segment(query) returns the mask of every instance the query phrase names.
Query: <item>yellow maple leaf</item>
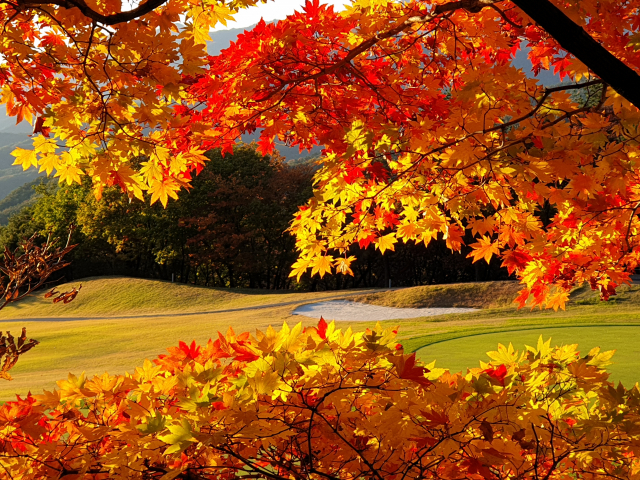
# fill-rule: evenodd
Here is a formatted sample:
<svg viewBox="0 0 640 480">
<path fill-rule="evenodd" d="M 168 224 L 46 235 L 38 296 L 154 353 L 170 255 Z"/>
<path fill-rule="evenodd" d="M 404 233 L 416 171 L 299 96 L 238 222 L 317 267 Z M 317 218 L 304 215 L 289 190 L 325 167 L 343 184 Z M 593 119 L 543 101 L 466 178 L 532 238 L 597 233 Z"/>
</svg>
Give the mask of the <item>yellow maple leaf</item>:
<svg viewBox="0 0 640 480">
<path fill-rule="evenodd" d="M 310 265 L 310 260 L 303 258 L 299 258 L 292 266 L 292 270 L 289 275 L 289 277 L 297 276 L 295 278 L 299 281 L 301 277 L 306 271 Z"/>
<path fill-rule="evenodd" d="M 50 175 L 54 169 L 58 171 L 60 164 L 60 159 L 57 155 L 53 154 L 47 154 L 41 157 L 40 164 L 39 173 L 45 171 L 47 175 Z"/>
<path fill-rule="evenodd" d="M 468 257 L 473 257 L 473 263 L 483 258 L 488 264 L 494 254 L 499 255 L 499 247 L 497 243 L 492 243 L 491 237 L 483 236 L 479 241 L 475 243 L 470 245 L 474 250 L 466 256 Z"/>
<path fill-rule="evenodd" d="M 63 164 L 58 166 L 57 171 L 54 177 L 59 177 L 59 182 L 61 183 L 65 182 L 69 185 L 73 184 L 74 182 L 80 184 L 82 183 L 81 179 L 81 175 L 85 175 L 84 174 L 83 170 L 75 165 Z"/>
<path fill-rule="evenodd" d="M 388 250 L 394 251 L 395 249 L 394 244 L 397 243 L 397 240 L 394 233 L 391 233 L 384 236 L 378 238 L 375 242 L 375 247 L 380 250 L 380 252 L 384 254 L 385 251 Z"/>
<path fill-rule="evenodd" d="M 38 166 L 37 155 L 34 150 L 29 150 L 17 147 L 19 148 L 14 149 L 11 153 L 16 158 L 12 165 L 21 165 L 24 171 L 32 166 L 36 167 Z"/>
<path fill-rule="evenodd" d="M 398 236 L 407 240 L 415 238 L 418 231 L 418 226 L 414 223 L 411 223 L 400 226 L 398 229 Z"/>
<path fill-rule="evenodd" d="M 333 257 L 329 255 L 322 255 L 317 257 L 311 262 L 312 268 L 312 276 L 319 272 L 321 279 L 325 273 L 331 273 L 332 267 Z"/>
<path fill-rule="evenodd" d="M 159 200 L 165 208 L 169 197 L 176 199 L 178 198 L 177 191 L 179 191 L 180 187 L 173 179 L 168 178 L 161 181 L 153 182 L 149 190 L 151 194 L 151 199 L 150 204 L 153 204 Z"/>
</svg>

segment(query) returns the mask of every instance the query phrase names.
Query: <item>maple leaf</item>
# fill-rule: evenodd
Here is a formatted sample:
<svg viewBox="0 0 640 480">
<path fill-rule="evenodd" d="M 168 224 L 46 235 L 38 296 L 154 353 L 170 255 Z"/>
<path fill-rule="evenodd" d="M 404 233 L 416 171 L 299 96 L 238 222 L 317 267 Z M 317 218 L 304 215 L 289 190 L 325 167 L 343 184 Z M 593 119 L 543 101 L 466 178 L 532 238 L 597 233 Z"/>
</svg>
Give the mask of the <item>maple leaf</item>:
<svg viewBox="0 0 640 480">
<path fill-rule="evenodd" d="M 358 240 L 358 245 L 359 243 L 360 248 L 366 249 L 372 243 L 377 239 L 376 235 L 372 233 L 371 233 L 366 236 Z"/>
<path fill-rule="evenodd" d="M 338 257 L 335 261 L 335 267 L 337 273 L 346 274 L 354 276 L 352 269 L 350 267 L 351 263 L 356 259 L 353 255 L 346 258 L 342 257 Z"/>
<path fill-rule="evenodd" d="M 187 359 L 196 360 L 200 353 L 200 347 L 196 345 L 194 340 L 189 347 L 185 342 L 180 341 L 179 344 L 179 348 L 183 353 Z"/>
<path fill-rule="evenodd" d="M 165 454 L 170 455 L 168 454 L 178 453 L 186 450 L 189 446 L 197 441 L 192 430 L 191 424 L 185 418 L 178 424 L 173 424 L 166 427 L 170 433 L 162 435 L 158 435 L 158 439 L 170 445 L 170 447 L 166 449 Z"/>
<path fill-rule="evenodd" d="M 312 275 L 319 273 L 321 278 L 327 273 L 331 273 L 332 269 L 333 261 L 333 257 L 328 255 L 319 255 L 311 262 L 312 270 Z"/>
<path fill-rule="evenodd" d="M 391 357 L 390 360 L 395 366 L 399 377 L 405 379 L 413 381 L 425 387 L 426 387 L 432 384 L 424 375 L 429 372 L 425 367 L 416 365 L 416 360 L 415 353 L 408 355 L 404 355 Z"/>
<path fill-rule="evenodd" d="M 178 198 L 177 192 L 180 190 L 180 186 L 176 182 L 169 178 L 162 181 L 158 181 L 153 183 L 149 190 L 151 194 L 151 198 L 150 203 L 152 204 L 159 200 L 162 204 L 162 205 L 166 207 L 169 197 L 176 199 Z"/>
<path fill-rule="evenodd" d="M 394 246 L 397 241 L 395 234 L 391 233 L 384 236 L 377 238 L 374 243 L 376 248 L 383 254 L 387 250 L 395 251 L 395 247 Z"/>
<path fill-rule="evenodd" d="M 299 258 L 292 266 L 292 270 L 289 274 L 289 278 L 295 276 L 299 282 L 301 277 L 307 270 L 311 264 L 311 260 L 303 258 Z"/>
<path fill-rule="evenodd" d="M 318 324 L 317 330 L 318 334 L 322 339 L 326 339 L 327 327 L 328 326 L 326 322 L 323 317 L 321 317 Z"/>
<path fill-rule="evenodd" d="M 81 176 L 85 174 L 82 169 L 72 164 L 62 164 L 57 166 L 57 171 L 55 176 L 60 178 L 60 182 L 65 182 L 69 185 L 76 183 L 81 184 Z"/>
<path fill-rule="evenodd" d="M 268 137 L 262 136 L 258 142 L 258 147 L 257 151 L 263 156 L 270 155 L 274 151 L 275 145 L 273 137 Z"/>
<path fill-rule="evenodd" d="M 454 251 L 460 251 L 461 247 L 464 243 L 463 236 L 464 238 L 464 230 L 457 225 L 449 225 L 445 236 L 446 244 L 448 248 Z"/>
<path fill-rule="evenodd" d="M 27 150 L 19 147 L 15 149 L 10 153 L 16 158 L 12 165 L 22 165 L 23 170 L 27 170 L 30 166 L 38 167 L 38 160 L 36 152 L 33 150 Z"/>
<path fill-rule="evenodd" d="M 565 310 L 565 306 L 569 298 L 569 292 L 563 291 L 559 291 L 549 297 L 546 303 L 546 308 L 549 309 L 553 308 L 555 312 L 559 309 Z"/>
<path fill-rule="evenodd" d="M 473 263 L 483 258 L 488 264 L 494 254 L 499 255 L 499 247 L 497 242 L 492 242 L 491 238 L 484 236 L 475 243 L 470 245 L 474 250 L 466 256 L 469 257 L 473 257 Z"/>
<path fill-rule="evenodd" d="M 509 274 L 511 274 L 515 271 L 520 271 L 524 269 L 528 263 L 532 258 L 528 253 L 518 250 L 507 250 L 503 255 L 503 259 L 502 266 L 506 267 Z"/>
<path fill-rule="evenodd" d="M 498 383 L 503 386 L 505 385 L 505 379 L 508 372 L 506 366 L 502 364 L 496 368 L 491 368 L 483 370 L 483 372 Z"/>
</svg>

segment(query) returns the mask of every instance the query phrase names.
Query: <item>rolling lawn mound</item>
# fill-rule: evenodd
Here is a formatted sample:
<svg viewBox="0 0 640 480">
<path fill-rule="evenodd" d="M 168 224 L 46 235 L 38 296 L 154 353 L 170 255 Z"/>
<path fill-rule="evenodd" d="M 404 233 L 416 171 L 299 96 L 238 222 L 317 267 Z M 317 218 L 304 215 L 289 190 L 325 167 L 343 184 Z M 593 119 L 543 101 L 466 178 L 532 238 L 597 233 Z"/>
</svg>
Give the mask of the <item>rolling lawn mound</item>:
<svg viewBox="0 0 640 480">
<path fill-rule="evenodd" d="M 498 308 L 511 306 L 522 286 L 514 281 L 495 281 L 491 282 L 466 283 L 422 286 L 387 292 L 368 294 L 357 297 L 353 300 L 376 305 L 400 308 L 446 308 L 455 307 L 478 308 Z"/>
<path fill-rule="evenodd" d="M 454 307 L 488 309 L 517 309 L 513 301 L 524 286 L 515 281 L 494 281 L 490 282 L 465 283 L 421 286 L 392 291 L 371 293 L 354 297 L 353 300 L 374 305 L 401 308 L 449 308 Z M 617 295 L 613 296 L 605 303 L 601 300 L 598 292 L 594 291 L 587 285 L 583 285 L 572 291 L 568 305 L 573 306 L 598 306 L 603 307 L 640 305 L 640 285 L 623 285 L 617 288 Z"/>
<path fill-rule="evenodd" d="M 0 311 L 0 319 L 26 318 L 99 317 L 128 316 L 162 314 L 163 315 L 197 313 L 291 302 L 319 301 L 325 298 L 350 295 L 349 291 L 307 292 L 303 293 L 286 291 L 253 290 L 210 288 L 162 281 L 123 277 L 93 277 L 57 286 L 56 291 L 63 292 L 82 285 L 82 288 L 75 300 L 68 304 L 52 304 L 51 300 L 43 298 L 46 290 L 37 291 L 29 298 L 15 304 L 11 304 Z M 355 290 L 353 294 L 362 294 L 364 290 Z"/>
</svg>

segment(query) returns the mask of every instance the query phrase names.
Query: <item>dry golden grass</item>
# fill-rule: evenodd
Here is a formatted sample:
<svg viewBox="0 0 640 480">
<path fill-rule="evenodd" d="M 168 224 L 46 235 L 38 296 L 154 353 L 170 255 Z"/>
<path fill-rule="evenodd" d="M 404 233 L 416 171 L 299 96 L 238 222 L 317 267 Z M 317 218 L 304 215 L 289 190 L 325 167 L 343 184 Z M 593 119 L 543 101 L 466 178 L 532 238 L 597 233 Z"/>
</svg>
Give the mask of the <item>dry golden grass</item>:
<svg viewBox="0 0 640 480">
<path fill-rule="evenodd" d="M 24 318 L 81 317 L 103 317 L 195 313 L 229 309 L 234 309 L 289 302 L 316 301 L 328 298 L 341 297 L 365 293 L 366 289 L 350 291 L 304 292 L 210 288 L 163 281 L 122 277 L 88 278 L 56 287 L 60 292 L 82 285 L 82 289 L 76 299 L 67 305 L 52 305 L 50 300 L 44 299 L 42 292 L 15 304 L 10 304 L 0 312 L 0 319 Z"/>
<path fill-rule="evenodd" d="M 179 341 L 203 343 L 232 326 L 240 332 L 279 326 L 284 322 L 312 324 L 315 320 L 290 315 L 296 307 L 309 302 L 364 293 L 365 290 L 334 292 L 278 292 L 254 290 L 236 290 L 205 288 L 160 281 L 119 277 L 103 277 L 86 279 L 57 287 L 60 292 L 82 283 L 82 290 L 76 299 L 68 305 L 53 304 L 39 292 L 32 297 L 8 306 L 0 312 L 3 330 L 19 332 L 23 325 L 27 327 L 29 336 L 42 342 L 22 358 L 12 371 L 13 382 L 0 382 L 0 401 L 12 398 L 15 393 L 24 395 L 30 390 L 35 393 L 55 387 L 55 381 L 66 378 L 68 373 L 93 375 L 131 371 L 146 358 L 154 358 Z M 288 304 L 282 306 L 226 312 L 224 310 L 251 308 L 275 304 Z"/>
<path fill-rule="evenodd" d="M 466 283 L 422 286 L 393 291 L 367 294 L 355 297 L 354 300 L 377 305 L 402 308 L 453 307 L 486 308 L 497 308 L 513 306 L 513 300 L 522 286 L 514 281 L 495 281 L 493 282 Z"/>
<path fill-rule="evenodd" d="M 192 315 L 176 317 L 167 316 L 143 318 L 121 318 L 94 320 L 77 320 L 63 321 L 55 319 L 44 321 L 16 321 L 3 322 L 3 330 L 19 331 L 22 326 L 26 326 L 30 337 L 37 339 L 42 343 L 21 358 L 12 371 L 13 381 L 0 383 L 0 400 L 11 399 L 15 394 L 40 393 L 44 389 L 52 390 L 57 380 L 65 379 L 70 372 L 75 374 L 100 375 L 106 372 L 113 373 L 131 372 L 147 358 L 154 358 L 159 354 L 165 353 L 167 347 L 177 345 L 179 341 L 205 343 L 210 338 L 216 338 L 218 331 L 226 332 L 231 325 L 239 332 L 265 328 L 269 325 L 280 326 L 284 320 L 293 323 L 315 324 L 315 320 L 291 315 L 295 305 L 265 309 L 202 315 Z"/>
</svg>

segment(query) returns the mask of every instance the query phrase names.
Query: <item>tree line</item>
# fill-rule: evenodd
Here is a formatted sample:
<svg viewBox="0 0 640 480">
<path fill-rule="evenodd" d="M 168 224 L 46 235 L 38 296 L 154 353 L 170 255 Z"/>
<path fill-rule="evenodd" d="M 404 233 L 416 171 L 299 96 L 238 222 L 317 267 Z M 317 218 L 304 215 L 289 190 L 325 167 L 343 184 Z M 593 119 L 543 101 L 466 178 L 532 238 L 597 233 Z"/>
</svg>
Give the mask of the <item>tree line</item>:
<svg viewBox="0 0 640 480">
<path fill-rule="evenodd" d="M 239 145 L 230 156 L 214 150 L 207 153 L 210 160 L 193 180 L 191 191 L 166 206 L 130 199 L 115 186 L 105 189 L 102 200 L 96 201 L 90 183 L 61 185 L 49 180 L 36 186 L 37 200 L 11 216 L 6 226 L 0 228 L 0 243 L 11 248 L 17 247 L 20 241 L 36 233 L 64 238 L 72 224 L 76 227 L 72 235 L 72 243 L 79 245 L 69 255 L 72 264 L 64 270 L 62 279 L 69 280 L 90 276 L 119 275 L 158 279 L 216 287 L 279 289 L 337 289 L 395 285 L 416 285 L 506 278 L 506 274 L 495 260 L 490 266 L 478 263 L 472 265 L 465 252 L 452 254 L 442 241 L 428 245 L 400 244 L 383 256 L 371 247 L 358 253 L 358 259 L 353 265 L 354 276 L 312 277 L 307 274 L 298 281 L 288 276 L 297 255 L 294 239 L 287 231 L 297 207 L 306 203 L 312 195 L 313 162 L 291 164 L 276 156 L 261 156 L 253 145 Z"/>
</svg>

